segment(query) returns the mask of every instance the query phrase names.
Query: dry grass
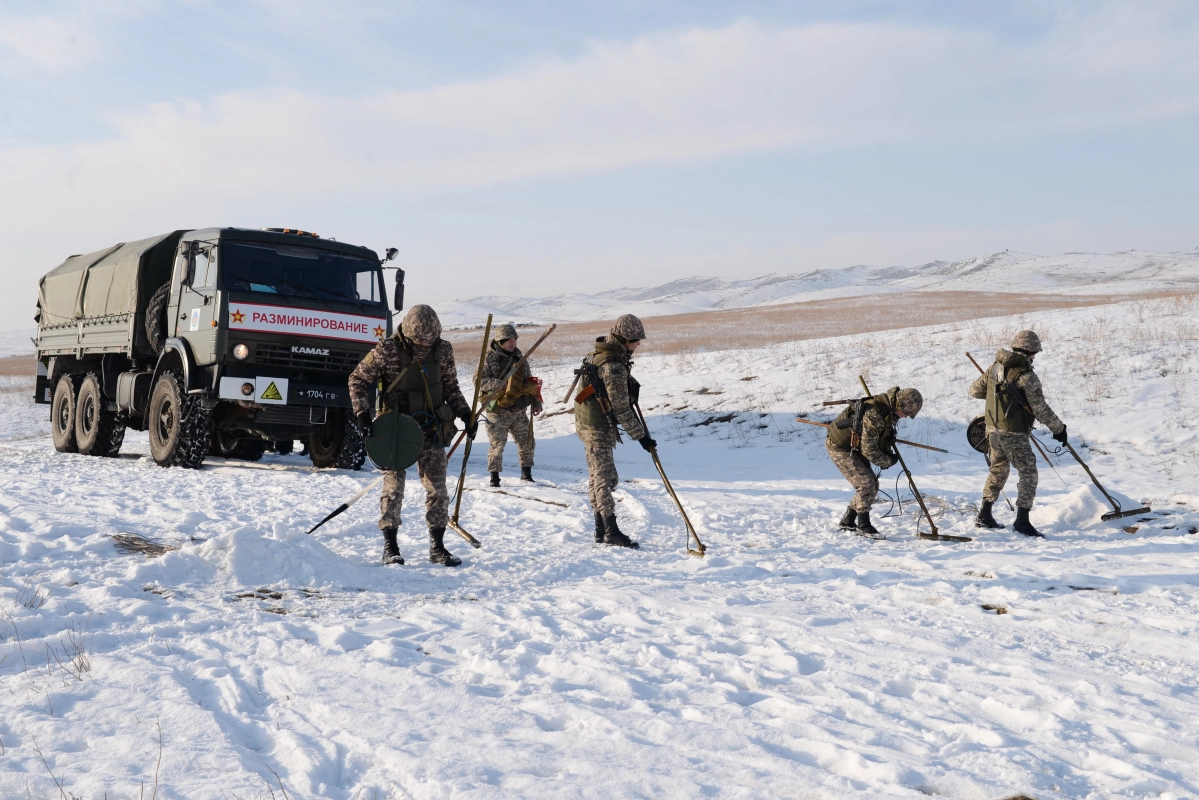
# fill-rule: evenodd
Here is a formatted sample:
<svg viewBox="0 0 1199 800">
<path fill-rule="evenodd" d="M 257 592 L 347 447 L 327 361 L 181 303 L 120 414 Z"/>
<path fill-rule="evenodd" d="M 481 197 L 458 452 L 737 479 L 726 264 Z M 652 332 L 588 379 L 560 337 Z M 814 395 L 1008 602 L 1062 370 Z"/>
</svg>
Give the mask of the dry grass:
<svg viewBox="0 0 1199 800">
<path fill-rule="evenodd" d="M 646 354 L 684 354 L 764 346 L 774 344 L 1030 313 L 1051 310 L 1106 305 L 1129 300 L 1128 296 L 1106 295 L 1073 296 L 953 291 L 896 293 L 646 318 L 648 338 L 644 346 Z M 612 322 L 606 321 L 563 323 L 539 349 L 536 358 L 543 363 L 572 362 L 588 352 L 595 338 L 606 334 Z M 474 365 L 481 342 L 482 330 L 447 332 L 446 337 L 457 346 L 459 362 Z M 1146 310 L 1151 299 L 1174 298 L 1183 303 L 1194 303 L 1195 292 L 1147 294 L 1138 299 Z M 529 346 L 544 329 L 533 328 L 522 334 L 522 344 Z"/>
<path fill-rule="evenodd" d="M 0 358 L 0 377 L 26 377 L 32 379 L 36 374 L 36 360 L 33 355 L 23 355 L 21 356 L 12 356 Z"/>
</svg>

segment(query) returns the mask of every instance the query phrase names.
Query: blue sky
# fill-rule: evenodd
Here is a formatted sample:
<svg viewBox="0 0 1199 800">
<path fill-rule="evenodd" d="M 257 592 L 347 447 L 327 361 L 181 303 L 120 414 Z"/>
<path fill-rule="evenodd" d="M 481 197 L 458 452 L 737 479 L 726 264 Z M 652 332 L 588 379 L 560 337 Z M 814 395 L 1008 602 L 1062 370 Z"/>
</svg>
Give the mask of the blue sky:
<svg viewBox="0 0 1199 800">
<path fill-rule="evenodd" d="M 0 2 L 0 328 L 28 326 L 39 276 L 69 255 L 177 228 L 214 225 L 297 226 L 376 248 L 399 247 L 414 303 L 495 294 L 544 294 L 654 284 L 695 274 L 740 277 L 857 264 L 914 264 L 1008 249 L 1036 252 L 1190 249 L 1199 246 L 1196 145 L 1199 140 L 1199 11 L 1193 2 L 854 2 L 818 3 L 545 2 L 481 3 L 90 0 L 86 2 Z"/>
</svg>

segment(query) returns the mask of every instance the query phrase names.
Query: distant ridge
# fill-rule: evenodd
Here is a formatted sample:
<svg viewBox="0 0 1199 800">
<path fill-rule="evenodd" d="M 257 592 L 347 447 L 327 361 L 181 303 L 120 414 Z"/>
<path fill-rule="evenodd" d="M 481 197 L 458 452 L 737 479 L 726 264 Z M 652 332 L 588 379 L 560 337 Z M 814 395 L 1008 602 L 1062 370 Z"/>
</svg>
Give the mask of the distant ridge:
<svg viewBox="0 0 1199 800">
<path fill-rule="evenodd" d="M 603 319 L 622 313 L 652 316 L 769 305 L 902 291 L 977 291 L 1086 294 L 1126 293 L 1135 294 L 1191 287 L 1199 291 L 1199 250 L 1160 254 L 1132 250 L 1108 254 L 1072 253 L 1046 257 L 1006 250 L 955 262 L 935 261 L 913 267 L 878 267 L 861 265 L 838 269 L 819 269 L 799 274 L 772 274 L 745 280 L 704 277 L 683 278 L 653 287 L 618 288 L 593 294 L 571 293 L 541 298 L 485 296 L 442 304 L 438 309 L 444 324 L 451 327 L 474 327 L 489 313 L 502 320 L 530 324 Z"/>
</svg>

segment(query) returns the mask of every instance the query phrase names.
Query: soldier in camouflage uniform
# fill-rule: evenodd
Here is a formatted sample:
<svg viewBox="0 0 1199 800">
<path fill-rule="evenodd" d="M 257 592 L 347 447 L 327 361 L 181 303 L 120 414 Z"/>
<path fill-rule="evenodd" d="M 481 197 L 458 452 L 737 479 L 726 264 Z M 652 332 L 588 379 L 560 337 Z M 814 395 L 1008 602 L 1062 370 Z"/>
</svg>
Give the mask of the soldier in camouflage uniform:
<svg viewBox="0 0 1199 800">
<path fill-rule="evenodd" d="M 493 335 L 481 374 L 481 390 L 485 395 L 503 390 L 502 394 L 488 406 L 485 415 L 488 425 L 489 450 L 488 467 L 493 488 L 500 486 L 504 450 L 509 434 L 516 440 L 522 481 L 533 481 L 531 470 L 534 464 L 535 443 L 531 434 L 530 418 L 525 413 L 527 407 L 533 415 L 541 414 L 543 407 L 540 392 L 540 383 L 531 377 L 530 363 L 526 361 L 512 378 L 505 383 L 503 379 L 523 355 L 517 346 L 518 333 L 512 324 L 504 324 L 497 327 Z"/>
<path fill-rule="evenodd" d="M 435 311 L 427 305 L 416 305 L 409 310 L 397 332 L 377 345 L 359 364 L 349 378 L 349 391 L 359 426 L 365 438 L 372 433 L 372 416 L 368 398 L 368 388 L 380 383 L 384 409 L 393 409 L 412 416 L 424 430 L 424 445 L 417 461 L 418 474 L 426 492 L 426 519 L 430 536 L 430 562 L 456 567 L 462 562 L 445 549 L 443 540 L 447 519 L 449 496 L 446 484 L 447 462 L 445 448 L 453 434 L 455 417 L 467 425 L 467 435 L 473 439 L 479 423 L 471 420 L 470 410 L 459 387 L 452 345 L 441 338 L 441 324 Z M 383 533 L 385 542 L 383 564 L 404 564 L 397 542 L 407 471 L 385 471 L 379 525 Z"/>
<path fill-rule="evenodd" d="M 915 418 L 922 407 L 922 396 L 917 389 L 893 387 L 886 392 L 850 405 L 829 426 L 826 445 L 830 458 L 855 489 L 855 494 L 839 525 L 842 530 L 853 530 L 860 535 L 876 538 L 880 535 L 870 521 L 870 511 L 879 490 L 879 482 L 870 464 L 885 470 L 899 461 L 895 451 L 896 421 L 906 417 Z"/>
<path fill-rule="evenodd" d="M 618 440 L 618 430 L 600 404 L 588 377 L 583 372 L 574 409 L 576 431 L 584 445 L 590 478 L 589 495 L 595 521 L 595 542 L 634 548 L 640 544 L 628 538 L 618 527 L 612 491 L 619 483 L 614 460 L 614 448 Z M 592 353 L 584 359 L 584 364 L 596 366 L 611 405 L 610 411 L 628 436 L 648 451 L 656 447 L 656 443 L 648 434 L 631 406 L 636 402 L 639 385 L 630 375 L 633 353 L 645 337 L 644 325 L 636 316 L 627 314 L 616 319 L 609 335 L 597 339 Z"/>
<path fill-rule="evenodd" d="M 1000 349 L 991 368 L 973 382 L 969 388 L 971 398 L 986 400 L 986 428 L 991 470 L 984 484 L 983 501 L 976 522 L 979 527 L 1003 528 L 993 517 L 993 504 L 1006 483 L 1013 464 L 1018 472 L 1017 517 L 1013 529 L 1027 536 L 1042 536 L 1029 521 L 1029 513 L 1034 501 L 1039 478 L 1036 461 L 1029 442 L 1034 422 L 1039 421 L 1047 426 L 1056 440 L 1063 443 L 1067 441 L 1066 427 L 1046 403 L 1040 379 L 1033 371 L 1033 359 L 1042 349 L 1039 338 L 1034 331 L 1023 331 L 1015 335 L 1010 350 Z M 1015 388 L 1023 397 L 1008 397 L 1007 387 Z"/>
</svg>

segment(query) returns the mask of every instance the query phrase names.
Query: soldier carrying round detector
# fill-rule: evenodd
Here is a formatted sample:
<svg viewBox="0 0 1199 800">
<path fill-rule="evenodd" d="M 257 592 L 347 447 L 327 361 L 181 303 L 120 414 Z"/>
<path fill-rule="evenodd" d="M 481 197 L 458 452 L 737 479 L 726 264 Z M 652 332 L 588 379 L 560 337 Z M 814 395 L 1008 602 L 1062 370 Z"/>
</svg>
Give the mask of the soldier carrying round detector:
<svg viewBox="0 0 1199 800">
<path fill-rule="evenodd" d="M 517 346 L 518 334 L 514 324 L 501 324 L 494 330 L 481 375 L 481 390 L 484 394 L 501 393 L 485 410 L 489 438 L 488 466 L 491 487 L 499 487 L 503 461 L 503 454 L 509 434 L 516 441 L 522 481 L 533 481 L 532 473 L 535 445 L 526 409 L 530 409 L 532 415 L 539 415 L 543 409 L 540 380 L 531 376 L 530 362 L 526 361 L 515 374 L 504 380 L 514 365 L 521 361 L 522 353 Z"/>
<path fill-rule="evenodd" d="M 870 510 L 879 491 L 879 481 L 870 464 L 886 469 L 897 463 L 895 440 L 897 419 L 916 417 L 922 407 L 922 395 L 914 388 L 893 387 L 885 393 L 851 403 L 829 426 L 826 441 L 826 448 L 832 461 L 855 489 L 855 494 L 839 525 L 842 530 L 851 530 L 874 539 L 880 534 L 870 521 Z"/>
<path fill-rule="evenodd" d="M 455 419 L 463 420 L 471 440 L 477 434 L 478 423 L 471 424 L 469 407 L 459 387 L 452 345 L 441 338 L 441 324 L 435 311 L 427 305 L 415 305 L 407 313 L 398 331 L 391 337 L 380 342 L 359 364 L 349 378 L 349 391 L 358 423 L 364 437 L 371 436 L 373 420 L 368 398 L 368 388 L 380 381 L 382 410 L 394 410 L 414 418 L 424 433 L 423 445 L 416 463 L 419 476 L 426 493 L 426 518 L 430 539 L 429 562 L 457 567 L 462 561 L 445 549 L 443 539 L 448 519 L 449 494 L 446 483 L 447 460 L 445 450 L 455 431 Z M 379 526 L 385 539 L 383 564 L 404 564 L 397 542 L 407 471 L 385 470 Z"/>
<path fill-rule="evenodd" d="M 595 520 L 595 539 L 597 543 L 637 548 L 639 543 L 630 539 L 618 527 L 612 493 L 619 480 L 614 461 L 614 448 L 619 439 L 618 425 L 648 452 L 657 447 L 631 406 L 638 400 L 639 385 L 631 375 L 633 353 L 645 338 L 645 329 L 639 317 L 626 313 L 617 319 L 608 335 L 597 339 L 592 353 L 585 357 L 579 373 L 581 390 L 575 399 L 574 412 L 577 433 L 584 445 L 589 474 L 589 497 Z"/>
<path fill-rule="evenodd" d="M 969 397 L 986 400 L 985 423 L 991 468 L 984 485 L 981 507 L 976 522 L 976 526 L 995 529 L 1004 527 L 993 517 L 993 504 L 1006 483 L 1013 463 L 1018 471 L 1017 517 L 1012 529 L 1027 536 L 1042 537 L 1029 520 L 1039 478 L 1037 465 L 1029 440 L 1035 422 L 1040 421 L 1049 428 L 1055 440 L 1062 443 L 1067 441 L 1066 427 L 1045 401 L 1041 382 L 1033 370 L 1033 361 L 1042 348 L 1038 335 L 1029 329 L 1016 334 L 1009 350 L 997 350 L 994 364 L 969 386 Z"/>
</svg>

